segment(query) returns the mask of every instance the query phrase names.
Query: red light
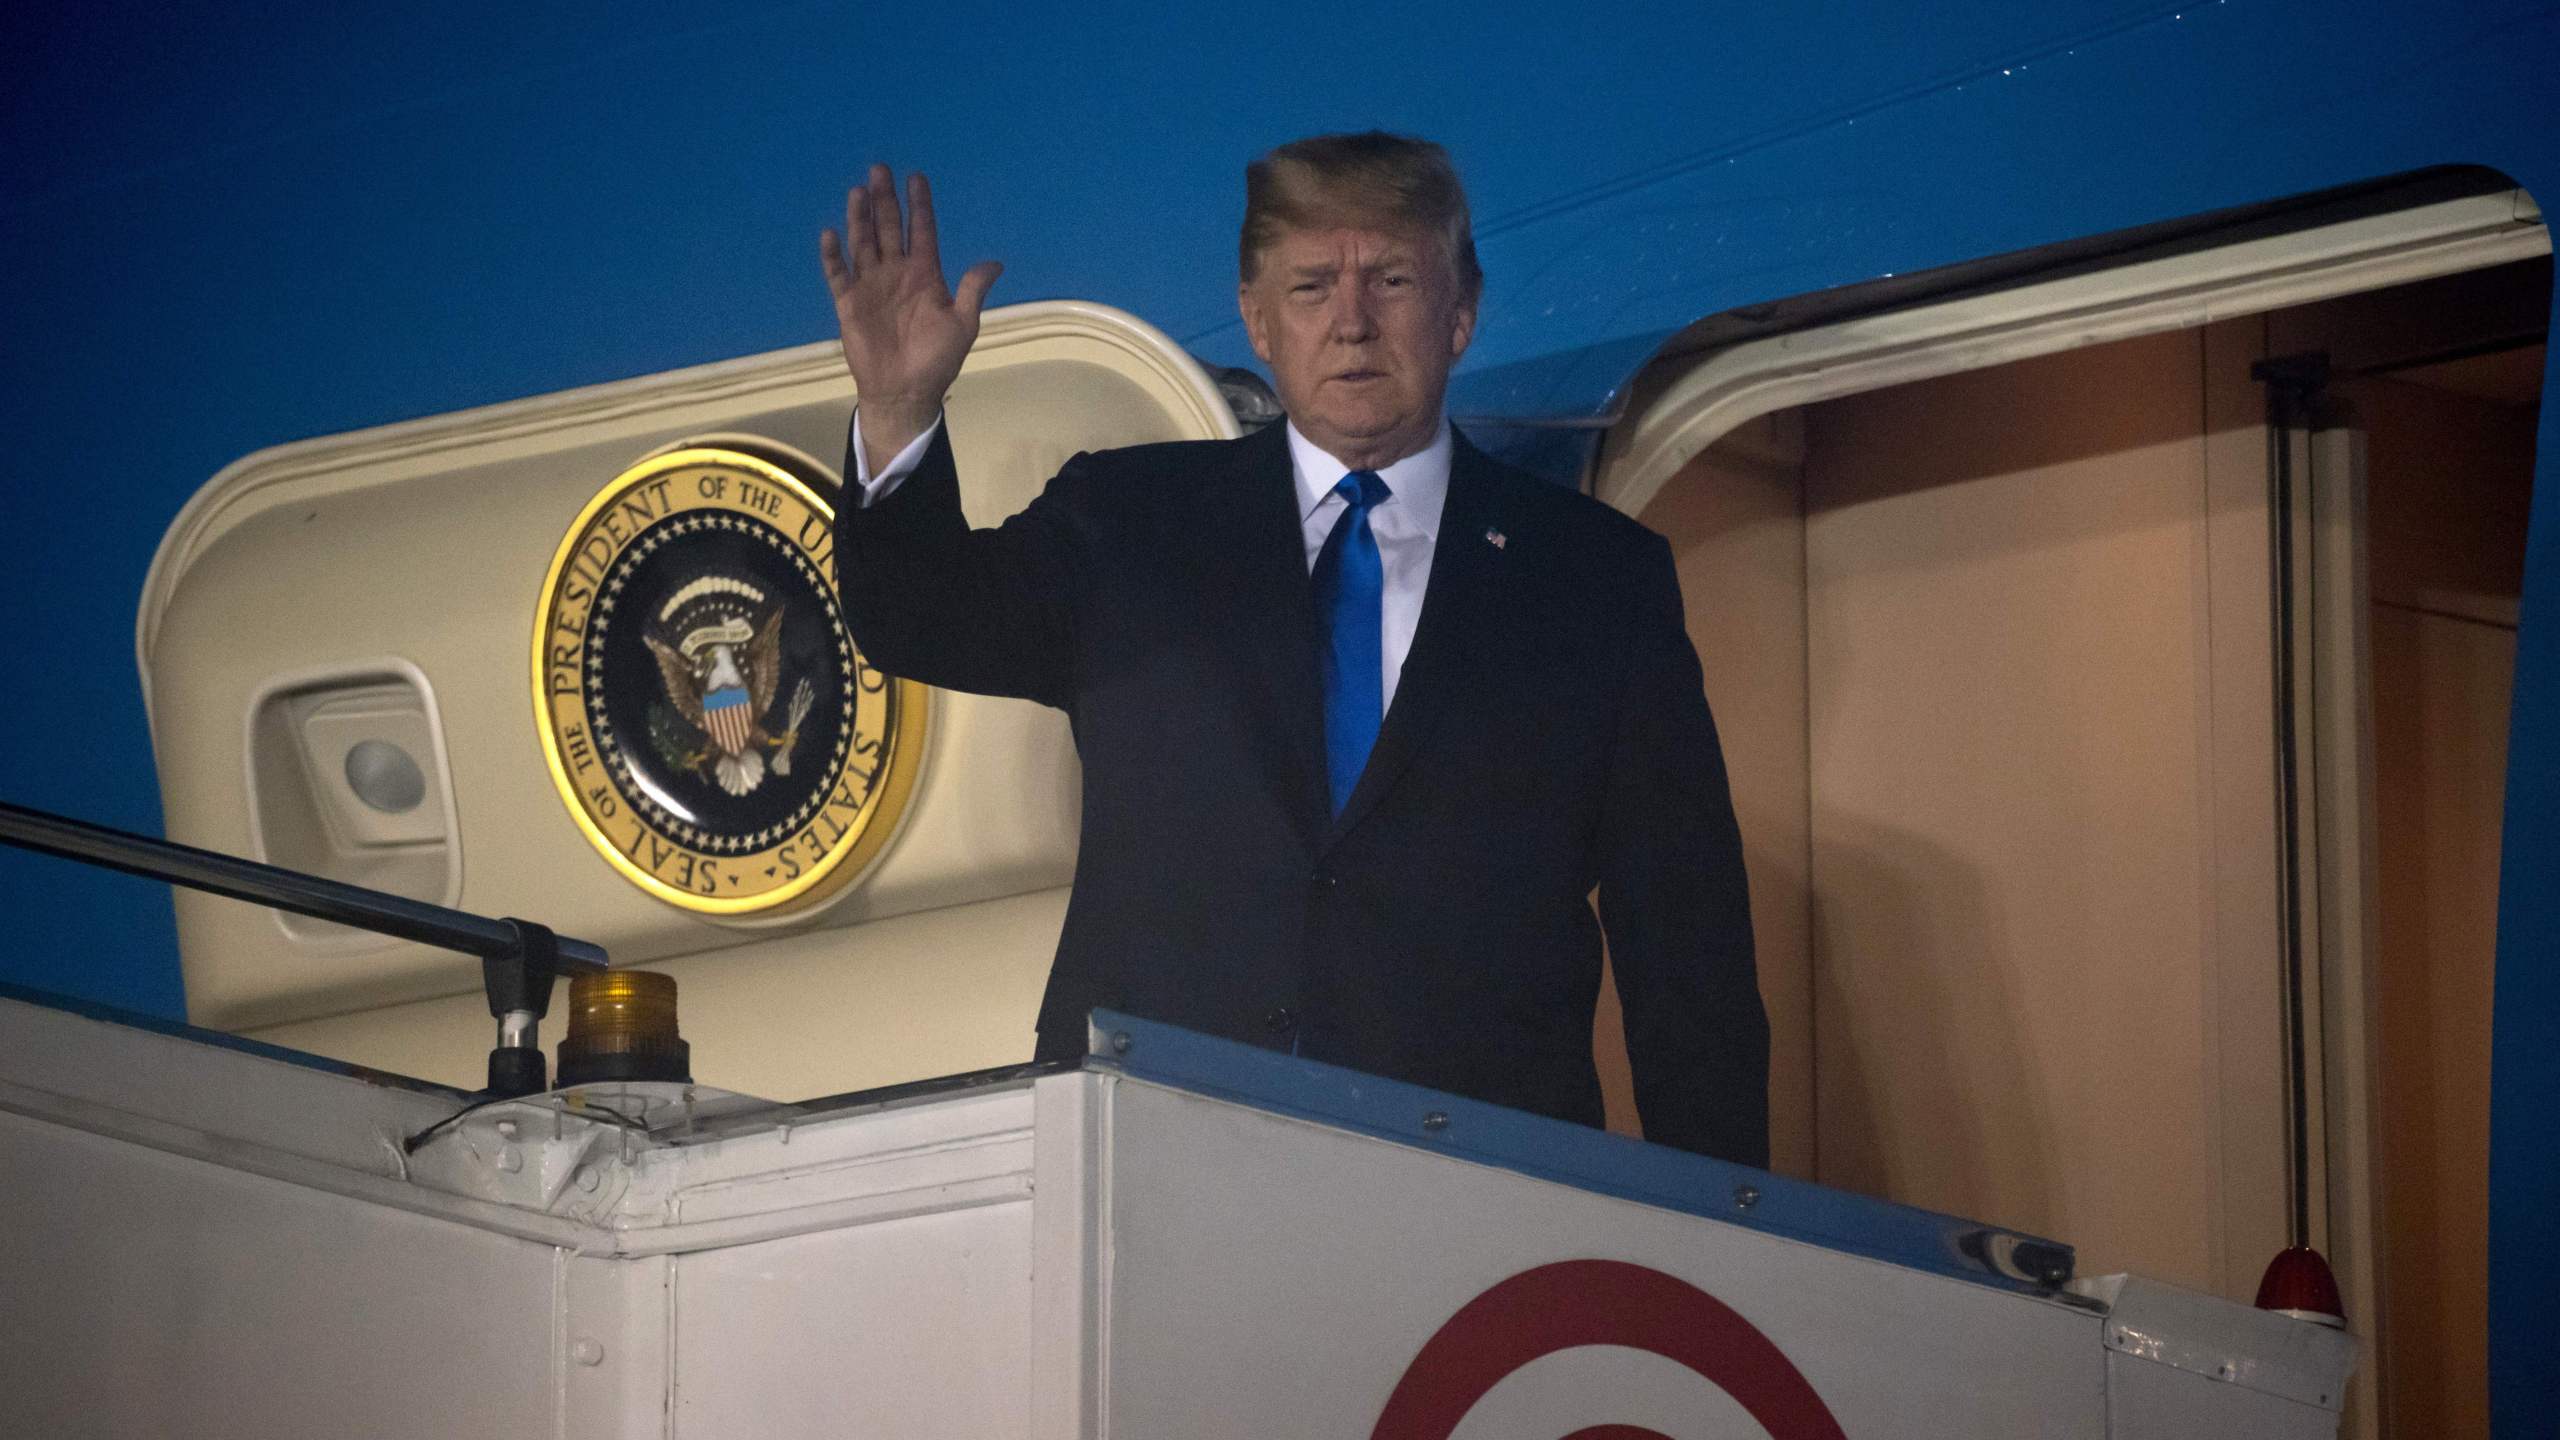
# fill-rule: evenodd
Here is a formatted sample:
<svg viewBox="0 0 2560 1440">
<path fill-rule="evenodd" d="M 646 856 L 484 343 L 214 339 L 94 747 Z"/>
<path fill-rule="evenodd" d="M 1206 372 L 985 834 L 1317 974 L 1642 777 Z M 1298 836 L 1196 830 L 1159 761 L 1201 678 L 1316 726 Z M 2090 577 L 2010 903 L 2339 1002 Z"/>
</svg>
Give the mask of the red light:
<svg viewBox="0 0 2560 1440">
<path fill-rule="evenodd" d="M 2345 1327 L 2342 1301 L 2331 1267 L 2317 1250 L 2296 1245 L 2281 1252 L 2271 1262 L 2264 1275 L 2255 1300 L 2257 1308 L 2279 1312 L 2300 1319 L 2340 1329 Z"/>
</svg>

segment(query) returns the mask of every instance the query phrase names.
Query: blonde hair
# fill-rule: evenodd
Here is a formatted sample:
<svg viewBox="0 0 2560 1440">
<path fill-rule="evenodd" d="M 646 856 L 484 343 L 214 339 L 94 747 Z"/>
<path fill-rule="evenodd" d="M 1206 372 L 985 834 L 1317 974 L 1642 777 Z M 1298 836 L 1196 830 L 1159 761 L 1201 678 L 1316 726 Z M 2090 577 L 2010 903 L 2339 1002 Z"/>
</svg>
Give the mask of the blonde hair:
<svg viewBox="0 0 2560 1440">
<path fill-rule="evenodd" d="M 1249 284 L 1258 274 L 1260 257 L 1284 229 L 1350 222 L 1373 228 L 1414 227 L 1436 232 L 1464 293 L 1471 298 L 1480 293 L 1482 277 L 1473 242 L 1468 207 L 1459 178 L 1443 147 L 1429 141 L 1375 130 L 1310 137 L 1277 147 L 1246 166 L 1246 210 L 1239 243 L 1240 277 Z"/>
</svg>

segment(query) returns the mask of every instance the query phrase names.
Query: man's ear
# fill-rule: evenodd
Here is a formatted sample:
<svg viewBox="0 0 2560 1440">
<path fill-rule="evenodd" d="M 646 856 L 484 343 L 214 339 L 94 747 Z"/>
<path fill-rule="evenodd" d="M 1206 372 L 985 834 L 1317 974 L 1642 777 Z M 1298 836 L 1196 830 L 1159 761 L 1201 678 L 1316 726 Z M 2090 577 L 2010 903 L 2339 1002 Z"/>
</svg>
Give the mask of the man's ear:
<svg viewBox="0 0 2560 1440">
<path fill-rule="evenodd" d="M 1471 297 L 1461 302 L 1454 317 L 1451 358 L 1453 363 L 1463 356 L 1471 341 L 1477 318 L 1477 300 Z"/>
<path fill-rule="evenodd" d="M 1238 304 L 1240 316 L 1247 330 L 1250 343 L 1257 356 L 1267 365 L 1271 362 L 1271 351 L 1260 307 L 1254 301 L 1253 285 L 1251 281 L 1240 281 L 1238 288 Z"/>
</svg>

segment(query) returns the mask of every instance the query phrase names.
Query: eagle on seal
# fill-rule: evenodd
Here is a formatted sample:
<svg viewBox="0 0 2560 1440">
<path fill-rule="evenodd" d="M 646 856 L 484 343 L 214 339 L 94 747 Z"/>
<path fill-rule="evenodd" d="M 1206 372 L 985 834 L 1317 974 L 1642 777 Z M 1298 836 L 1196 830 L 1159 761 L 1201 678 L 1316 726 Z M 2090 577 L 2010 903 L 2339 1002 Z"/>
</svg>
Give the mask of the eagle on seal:
<svg viewBox="0 0 2560 1440">
<path fill-rule="evenodd" d="M 796 687 L 781 734 L 766 729 L 780 687 L 785 606 L 764 607 L 766 596 L 748 581 L 708 575 L 681 587 L 662 608 L 657 626 L 642 635 L 656 660 L 672 715 L 653 714 L 653 740 L 669 764 L 699 776 L 706 774 L 731 796 L 745 796 L 760 786 L 768 771 L 787 777 L 799 727 L 814 700 L 814 689 L 805 677 Z"/>
</svg>

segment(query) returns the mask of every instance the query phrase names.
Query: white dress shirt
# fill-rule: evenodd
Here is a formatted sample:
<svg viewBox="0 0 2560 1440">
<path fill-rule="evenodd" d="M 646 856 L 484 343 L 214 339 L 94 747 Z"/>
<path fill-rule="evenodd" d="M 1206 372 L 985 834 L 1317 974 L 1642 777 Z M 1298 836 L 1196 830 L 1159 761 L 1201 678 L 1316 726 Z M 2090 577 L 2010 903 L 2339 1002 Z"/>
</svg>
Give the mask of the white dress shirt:
<svg viewBox="0 0 2560 1440">
<path fill-rule="evenodd" d="M 1377 471 L 1391 493 L 1370 512 L 1370 524 L 1380 552 L 1384 582 L 1381 603 L 1381 714 L 1390 708 L 1419 622 L 1448 489 L 1453 448 L 1452 432 L 1444 418 L 1430 446 Z M 1311 572 L 1324 543 L 1348 505 L 1333 489 L 1350 469 L 1306 437 L 1292 422 L 1286 426 L 1307 565 Z M 875 478 L 861 442 L 857 412 L 851 446 L 857 470 L 855 480 L 866 508 L 891 492 L 918 464 L 942 424 L 940 419 L 901 450 Z"/>
</svg>

